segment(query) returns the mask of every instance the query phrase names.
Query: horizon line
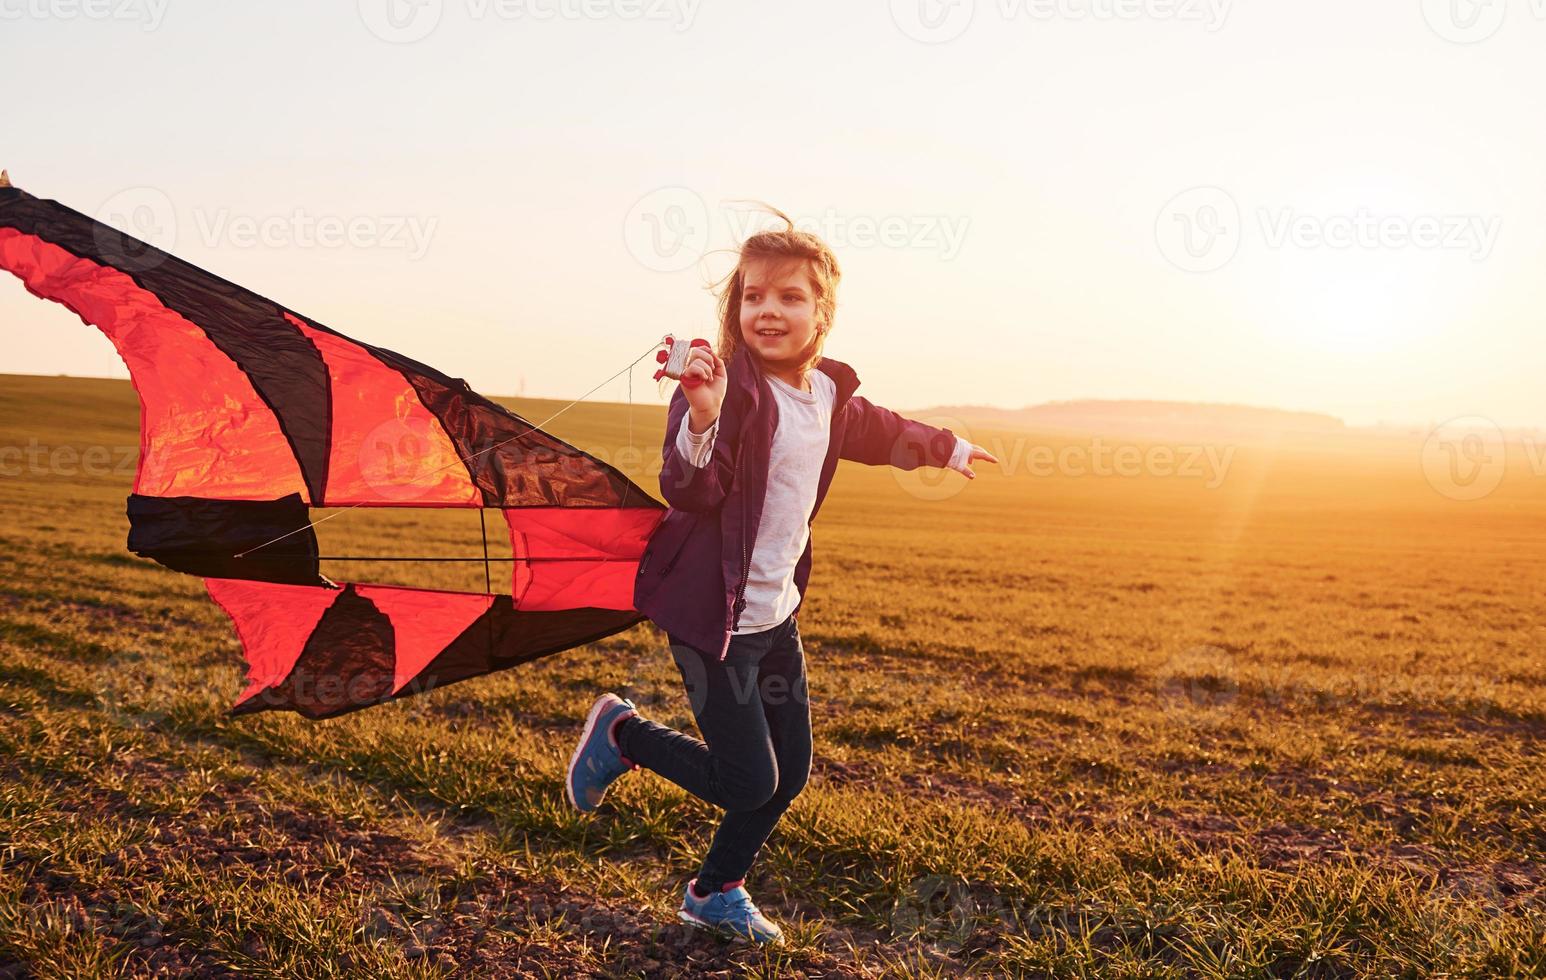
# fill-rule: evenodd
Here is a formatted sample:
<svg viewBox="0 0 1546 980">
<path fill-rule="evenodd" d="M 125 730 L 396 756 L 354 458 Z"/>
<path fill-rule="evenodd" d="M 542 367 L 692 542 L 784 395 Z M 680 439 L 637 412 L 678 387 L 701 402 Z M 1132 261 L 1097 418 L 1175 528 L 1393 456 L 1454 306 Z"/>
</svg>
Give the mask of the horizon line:
<svg viewBox="0 0 1546 980">
<path fill-rule="evenodd" d="M 1244 403 L 1144 398 L 1088 397 L 1052 400 L 1013 407 L 990 404 L 960 404 L 942 403 L 896 410 L 902 414 L 947 410 L 979 410 L 1010 414 L 1023 413 L 1054 406 L 1090 404 L 1134 404 L 1139 403 L 1274 412 L 1292 415 L 1316 416 L 1336 422 L 1347 430 L 1374 430 L 1398 428 L 1433 429 L 1461 419 L 1483 419 L 1505 432 L 1535 433 L 1546 430 L 1546 423 L 1538 422 L 1503 423 L 1477 415 L 1453 415 L 1445 419 L 1432 419 L 1425 421 L 1382 419 L 1369 423 L 1355 424 L 1329 412 Z M 66 373 L 38 374 L 0 372 L 0 377 L 113 381 L 132 384 L 132 379 L 126 376 L 75 375 Z M 563 397 L 478 393 L 484 397 L 562 403 Z M 631 406 L 651 408 L 665 408 L 660 404 L 593 399 L 575 404 Z"/>
</svg>

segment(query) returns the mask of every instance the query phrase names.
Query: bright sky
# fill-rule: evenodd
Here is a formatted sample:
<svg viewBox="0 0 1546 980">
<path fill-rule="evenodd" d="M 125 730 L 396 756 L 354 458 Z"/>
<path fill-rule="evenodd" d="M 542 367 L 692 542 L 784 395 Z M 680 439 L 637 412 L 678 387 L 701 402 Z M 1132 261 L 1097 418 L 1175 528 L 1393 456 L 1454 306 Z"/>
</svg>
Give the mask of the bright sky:
<svg viewBox="0 0 1546 980">
<path fill-rule="evenodd" d="M 0 159 L 20 187 L 103 218 L 346 333 L 426 361 L 488 393 L 575 398 L 671 332 L 714 333 L 700 251 L 733 245 L 747 220 L 727 202 L 760 197 L 809 222 L 835 246 L 846 273 L 828 354 L 855 365 L 871 400 L 901 408 L 950 403 L 1018 405 L 1085 397 L 1237 402 L 1334 413 L 1355 424 L 1484 416 L 1503 424 L 1546 424 L 1546 179 L 1546 0 L 849 0 L 755 4 L 725 0 L 443 0 L 218 4 L 181 0 L 0 0 L 0 77 L 6 104 Z M 0 372 L 127 376 L 104 337 L 0 279 Z M 636 399 L 660 401 L 644 362 L 634 371 Z M 621 380 L 594 397 L 623 400 Z"/>
</svg>

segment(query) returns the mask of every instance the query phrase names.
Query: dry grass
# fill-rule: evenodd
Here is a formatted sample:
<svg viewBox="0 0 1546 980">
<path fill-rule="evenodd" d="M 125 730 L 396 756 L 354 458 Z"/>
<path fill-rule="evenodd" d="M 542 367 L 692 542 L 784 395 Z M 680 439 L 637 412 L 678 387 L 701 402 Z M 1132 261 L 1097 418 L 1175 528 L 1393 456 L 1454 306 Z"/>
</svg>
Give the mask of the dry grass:
<svg viewBox="0 0 1546 980">
<path fill-rule="evenodd" d="M 1124 976 L 1538 975 L 1546 971 L 1546 773 L 1539 746 L 1546 729 L 1546 482 L 1520 469 L 1483 501 L 1444 499 L 1422 479 L 1417 440 L 1236 446 L 1223 478 L 1032 475 L 1023 456 L 1010 473 L 917 480 L 846 463 L 816 527 L 817 563 L 801 624 L 811 668 L 816 773 L 755 867 L 749 887 L 793 939 L 772 953 L 682 932 L 673 919 L 680 888 L 706 846 L 715 811 L 648 773 L 626 778 L 594 818 L 567 809 L 559 778 L 584 709 L 601 689 L 628 690 L 650 716 L 685 727 L 690 716 L 662 637 L 650 626 L 506 673 L 320 724 L 288 716 L 224 717 L 242 674 L 233 634 L 198 582 L 127 555 L 123 506 L 133 471 L 112 466 L 137 443 L 135 402 L 126 382 L 0 377 L 0 447 L 108 447 L 110 462 L 84 473 L 65 456 L 0 477 L 0 768 L 0 965 L 40 976 L 239 972 L 260 975 L 541 976 L 719 970 L 768 976 L 993 973 Z M 324 548 L 480 554 L 475 514 L 367 512 L 325 525 Z M 482 566 L 326 568 L 335 578 L 482 589 Z M 585 406 L 550 428 L 614 459 L 629 425 L 621 406 Z M 1087 439 L 972 431 L 1004 460 L 1032 445 L 1087 444 Z M 644 459 L 658 446 L 661 412 L 635 408 L 632 425 Z"/>
</svg>

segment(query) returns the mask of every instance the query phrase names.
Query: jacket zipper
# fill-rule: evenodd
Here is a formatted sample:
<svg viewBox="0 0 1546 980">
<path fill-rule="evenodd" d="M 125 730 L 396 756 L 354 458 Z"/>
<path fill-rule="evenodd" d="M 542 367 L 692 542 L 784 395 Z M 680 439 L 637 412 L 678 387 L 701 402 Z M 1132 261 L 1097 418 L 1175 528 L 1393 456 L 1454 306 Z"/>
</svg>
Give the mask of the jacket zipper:
<svg viewBox="0 0 1546 980">
<path fill-rule="evenodd" d="M 744 597 L 749 575 L 749 551 L 747 543 L 746 488 L 743 481 L 741 487 L 742 500 L 741 505 L 742 516 L 741 537 L 742 562 L 740 579 L 732 609 L 733 617 L 731 632 L 738 632 L 739 620 L 746 604 Z M 737 478 L 739 479 L 743 464 L 744 453 L 738 453 L 737 466 Z"/>
<path fill-rule="evenodd" d="M 742 522 L 741 535 L 742 557 L 741 578 L 732 607 L 733 615 L 730 633 L 738 632 L 740 616 L 746 605 L 744 595 L 749 575 L 749 556 L 747 544 L 746 493 L 745 483 L 741 481 L 742 504 Z M 744 464 L 744 452 L 738 451 L 736 480 L 740 481 L 741 470 Z M 842 406 L 835 401 L 831 425 L 835 425 Z M 726 645 L 719 659 L 724 659 L 728 651 L 728 636 Z M 813 521 L 813 517 L 808 519 L 808 528 Z"/>
</svg>

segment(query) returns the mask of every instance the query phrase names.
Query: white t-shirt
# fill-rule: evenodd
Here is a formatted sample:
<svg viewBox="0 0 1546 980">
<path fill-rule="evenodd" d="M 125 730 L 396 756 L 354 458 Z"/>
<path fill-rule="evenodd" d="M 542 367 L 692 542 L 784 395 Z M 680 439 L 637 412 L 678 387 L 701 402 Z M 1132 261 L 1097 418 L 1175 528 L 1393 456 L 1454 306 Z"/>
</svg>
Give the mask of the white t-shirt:
<svg viewBox="0 0 1546 980">
<path fill-rule="evenodd" d="M 828 450 L 836 391 L 835 382 L 821 370 L 807 373 L 813 391 L 804 392 L 771 375 L 766 376 L 779 412 L 769 459 L 767 491 L 755 541 L 744 596 L 746 604 L 740 619 L 738 633 L 755 633 L 780 625 L 800 602 L 793 574 L 806 546 L 822 468 Z M 718 419 L 704 433 L 694 434 L 689 428 L 690 415 L 683 417 L 675 448 L 691 465 L 702 468 L 711 460 Z M 960 436 L 949 467 L 962 470 L 972 445 Z"/>
<path fill-rule="evenodd" d="M 781 625 L 800 602 L 793 574 L 805 549 L 810 531 L 809 520 L 815 504 L 821 471 L 828 449 L 836 390 L 834 380 L 818 370 L 807 373 L 813 391 L 804 392 L 769 374 L 767 380 L 778 407 L 778 423 L 774 432 L 767 474 L 767 490 L 749 566 L 739 633 L 755 633 Z M 685 417 L 679 434 L 678 449 L 695 467 L 708 464 L 719 421 L 702 434 L 693 434 Z"/>
</svg>

